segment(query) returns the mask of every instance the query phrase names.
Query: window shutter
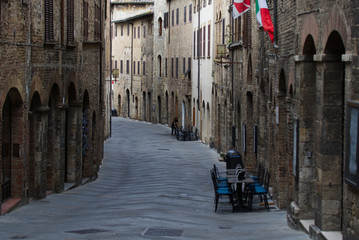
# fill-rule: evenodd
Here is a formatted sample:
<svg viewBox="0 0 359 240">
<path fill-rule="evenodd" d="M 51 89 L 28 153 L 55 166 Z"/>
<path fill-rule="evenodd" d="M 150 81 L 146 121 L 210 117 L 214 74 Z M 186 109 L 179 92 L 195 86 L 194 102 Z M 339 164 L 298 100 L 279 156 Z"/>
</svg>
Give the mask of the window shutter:
<svg viewBox="0 0 359 240">
<path fill-rule="evenodd" d="M 202 56 L 205 57 L 206 47 L 206 28 L 204 25 L 203 30 L 203 51 Z"/>
<path fill-rule="evenodd" d="M 187 19 L 186 20 L 187 15 L 186 17 L 187 12 L 187 8 L 188 7 L 184 6 L 184 23 L 186 23 Z"/>
<path fill-rule="evenodd" d="M 146 63 L 147 62 L 143 61 L 143 73 L 141 74 L 146 75 Z"/>
<path fill-rule="evenodd" d="M 53 22 L 53 0 L 45 0 L 45 42 L 50 42 L 54 41 Z"/>
<path fill-rule="evenodd" d="M 83 26 L 84 24 L 83 29 L 84 27 L 83 32 L 84 41 L 87 41 L 88 39 L 88 2 L 84 1 L 83 4 Z M 117 27 L 116 29 L 116 36 L 117 34 Z"/>
<path fill-rule="evenodd" d="M 207 30 L 208 34 L 208 57 L 212 56 L 210 55 L 211 47 L 211 25 L 208 25 L 208 32 Z"/>
<path fill-rule="evenodd" d="M 196 31 L 194 31 L 194 38 L 193 47 L 194 51 L 193 56 L 195 59 L 196 53 Z"/>
<path fill-rule="evenodd" d="M 176 60 L 176 77 L 178 80 L 178 69 L 179 71 L 178 67 L 179 63 L 179 59 L 177 57 Z"/>
<path fill-rule="evenodd" d="M 189 7 L 189 22 L 193 21 L 192 20 L 192 4 L 190 4 Z"/>
<path fill-rule="evenodd" d="M 67 0 L 67 42 L 69 43 L 73 43 L 74 41 L 74 1 L 72 0 Z"/>
</svg>

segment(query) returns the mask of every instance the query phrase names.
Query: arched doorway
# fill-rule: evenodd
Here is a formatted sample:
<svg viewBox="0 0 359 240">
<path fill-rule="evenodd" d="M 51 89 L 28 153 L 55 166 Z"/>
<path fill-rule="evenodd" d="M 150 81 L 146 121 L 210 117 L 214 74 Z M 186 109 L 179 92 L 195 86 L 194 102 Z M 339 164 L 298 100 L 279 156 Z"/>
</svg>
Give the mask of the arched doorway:
<svg viewBox="0 0 359 240">
<path fill-rule="evenodd" d="M 2 108 L 2 159 L 1 166 L 2 170 L 1 179 L 1 191 L 2 189 L 1 201 L 4 202 L 11 198 L 21 198 L 22 196 L 24 176 L 22 167 L 15 167 L 18 166 L 23 166 L 23 157 L 20 153 L 20 148 L 23 144 L 23 135 L 24 131 L 23 122 L 23 102 L 19 92 L 16 88 L 12 88 L 8 93 Z"/>
<path fill-rule="evenodd" d="M 130 117 L 130 93 L 128 88 L 126 91 L 127 106 L 127 114 L 126 112 L 127 117 L 131 118 Z"/>
<path fill-rule="evenodd" d="M 81 131 L 80 127 L 81 125 L 79 119 L 81 112 L 81 106 L 76 102 L 77 98 L 76 91 L 74 83 L 71 82 L 68 89 L 68 103 L 69 107 L 66 113 L 66 138 L 65 136 L 66 141 L 65 148 L 66 146 L 65 152 L 66 152 L 64 181 L 70 183 L 76 183 L 78 179 L 77 175 L 80 171 L 79 170 L 81 158 L 79 154 L 81 150 Z"/>
<path fill-rule="evenodd" d="M 158 117 L 157 122 L 160 123 L 161 123 L 162 116 L 161 115 L 161 108 L 162 110 L 161 102 L 161 98 L 159 95 L 157 98 L 157 104 L 158 108 L 157 113 L 158 111 Z"/>
<path fill-rule="evenodd" d="M 122 110 L 121 105 L 122 107 L 121 96 L 119 93 L 118 98 L 118 116 L 121 116 L 122 111 L 121 113 Z"/>
<path fill-rule="evenodd" d="M 89 95 L 87 89 L 84 94 L 83 100 L 82 117 L 82 178 L 86 178 L 90 177 L 91 173 L 91 159 L 92 157 L 89 150 L 90 150 L 90 135 L 91 137 L 90 128 L 90 119 L 89 106 L 90 108 Z"/>
</svg>

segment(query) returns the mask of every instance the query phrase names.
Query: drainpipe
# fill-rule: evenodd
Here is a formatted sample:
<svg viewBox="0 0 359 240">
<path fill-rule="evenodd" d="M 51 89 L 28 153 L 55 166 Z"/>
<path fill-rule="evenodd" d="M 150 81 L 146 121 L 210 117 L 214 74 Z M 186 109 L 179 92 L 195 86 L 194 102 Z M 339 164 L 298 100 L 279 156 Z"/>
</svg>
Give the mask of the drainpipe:
<svg viewBox="0 0 359 240">
<path fill-rule="evenodd" d="M 132 26 L 131 37 L 131 58 L 130 67 L 131 65 L 130 74 L 131 90 L 131 94 L 133 94 L 133 65 L 132 67 L 133 61 L 133 35 L 134 27 L 132 22 L 130 22 L 128 23 Z"/>
<path fill-rule="evenodd" d="M 198 99 L 197 103 L 198 111 L 201 111 L 200 106 L 201 106 L 200 101 L 200 62 L 201 54 L 200 54 L 202 49 L 201 49 L 202 47 L 198 45 L 197 48 L 198 48 L 197 50 L 199 54 L 198 55 L 198 87 Z M 200 33 L 201 33 L 196 35 L 200 35 L 200 36 L 197 36 L 197 41 L 200 42 L 200 41 L 199 37 L 202 39 L 202 34 L 201 32 L 200 29 L 200 15 L 201 5 L 199 1 L 198 4 L 198 33 Z M 199 117 L 200 119 L 200 116 Z"/>
<path fill-rule="evenodd" d="M 113 12 L 111 2 L 110 4 L 110 15 L 111 13 L 110 20 L 110 94 L 109 98 L 110 97 L 109 101 L 110 105 L 110 138 L 112 133 L 112 124 L 112 46 L 113 28 L 112 22 L 113 16 Z M 106 114 L 108 114 L 107 112 Z"/>
<path fill-rule="evenodd" d="M 235 137 L 236 127 L 234 121 L 235 117 L 234 116 L 234 77 L 234 52 L 233 48 L 230 48 L 231 52 L 231 63 L 232 61 L 231 68 L 231 102 L 232 120 L 232 149 L 235 149 L 235 144 L 236 140 Z M 231 43 L 235 42 L 234 41 L 234 20 L 232 16 L 233 6 L 233 4 L 231 9 L 230 7 L 231 29 Z"/>
</svg>

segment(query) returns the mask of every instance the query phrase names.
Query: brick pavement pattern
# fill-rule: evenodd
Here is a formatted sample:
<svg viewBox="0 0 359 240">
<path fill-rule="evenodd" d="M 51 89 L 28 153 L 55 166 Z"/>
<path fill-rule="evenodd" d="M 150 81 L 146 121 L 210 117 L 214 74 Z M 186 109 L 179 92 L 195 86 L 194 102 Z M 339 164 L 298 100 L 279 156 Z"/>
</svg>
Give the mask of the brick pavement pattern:
<svg viewBox="0 0 359 240">
<path fill-rule="evenodd" d="M 104 161 L 100 171 L 98 180 L 60 194 L 49 195 L 46 199 L 35 201 L 6 215 L 0 217 L 0 239 L 59 239 L 63 240 L 82 239 L 204 239 L 237 239 L 248 240 L 252 239 L 299 240 L 310 239 L 304 232 L 294 230 L 287 225 L 286 212 L 275 208 L 268 211 L 259 209 L 253 212 L 232 213 L 228 199 L 220 199 L 218 212 L 214 212 L 213 189 L 209 171 L 214 163 L 223 169 L 224 165 L 218 162 L 218 153 L 199 141 L 177 141 L 170 133 L 171 129 L 162 125 L 141 122 L 120 118 L 112 118 L 112 138 L 106 141 Z"/>
</svg>

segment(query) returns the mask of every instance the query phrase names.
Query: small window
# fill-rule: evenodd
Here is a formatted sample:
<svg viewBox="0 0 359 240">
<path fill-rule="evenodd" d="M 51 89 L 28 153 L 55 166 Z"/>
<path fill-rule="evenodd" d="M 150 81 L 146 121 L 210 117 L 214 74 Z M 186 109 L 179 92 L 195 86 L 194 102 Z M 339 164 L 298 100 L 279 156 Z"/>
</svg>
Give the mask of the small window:
<svg viewBox="0 0 359 240">
<path fill-rule="evenodd" d="M 120 72 L 122 75 L 123 71 L 123 60 L 120 60 Z"/>
<path fill-rule="evenodd" d="M 176 77 L 178 80 L 179 72 L 179 60 L 180 59 L 176 58 Z"/>
<path fill-rule="evenodd" d="M 143 61 L 143 70 L 142 75 L 146 75 L 146 63 L 147 62 Z"/>
<path fill-rule="evenodd" d="M 158 32 L 159 36 L 162 36 L 162 18 L 159 18 L 158 23 L 158 30 L 159 28 Z"/>
<path fill-rule="evenodd" d="M 127 60 L 126 63 L 126 73 L 129 74 L 130 70 L 129 72 L 130 66 L 129 60 Z"/>
<path fill-rule="evenodd" d="M 179 8 L 177 8 L 176 11 L 176 25 L 179 25 Z"/>
<path fill-rule="evenodd" d="M 138 28 L 138 39 L 140 39 L 140 25 Z"/>
<path fill-rule="evenodd" d="M 137 74 L 140 75 L 140 61 L 138 61 L 137 66 Z"/>
<path fill-rule="evenodd" d="M 121 24 L 121 36 L 123 36 L 123 24 Z"/>
<path fill-rule="evenodd" d="M 348 102 L 347 107 L 345 131 L 345 140 L 346 138 L 345 147 L 345 181 L 350 185 L 358 189 L 359 189 L 359 130 L 359 102 Z"/>
<path fill-rule="evenodd" d="M 189 22 L 192 22 L 192 4 L 190 4 L 189 7 Z"/>
<path fill-rule="evenodd" d="M 146 38 L 146 26 L 143 26 L 143 31 L 144 29 L 143 33 L 143 37 Z"/>
<path fill-rule="evenodd" d="M 174 26 L 174 10 L 172 10 L 172 26 Z"/>
<path fill-rule="evenodd" d="M 186 6 L 184 6 L 184 23 L 186 23 L 187 19 L 186 20 L 187 9 L 186 11 Z"/>
</svg>

